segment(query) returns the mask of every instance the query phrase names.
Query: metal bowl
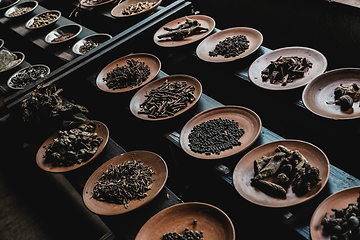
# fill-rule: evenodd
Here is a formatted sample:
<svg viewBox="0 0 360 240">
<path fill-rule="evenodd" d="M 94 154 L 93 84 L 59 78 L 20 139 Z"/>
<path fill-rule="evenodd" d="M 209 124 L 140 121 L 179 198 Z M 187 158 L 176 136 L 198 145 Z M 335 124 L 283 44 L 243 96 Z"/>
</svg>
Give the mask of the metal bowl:
<svg viewBox="0 0 360 240">
<path fill-rule="evenodd" d="M 2 10 L 10 7 L 13 6 L 19 2 L 21 0 L 0 0 L 0 10 Z"/>
<path fill-rule="evenodd" d="M 44 12 L 37 15 L 31 18 L 31 19 L 26 22 L 25 27 L 28 29 L 39 29 L 47 26 L 56 22 L 61 16 L 61 12 L 57 10 L 51 10 Z M 45 14 L 47 14 L 48 13 L 53 13 L 57 14 L 57 17 L 51 22 L 47 24 L 37 27 L 31 27 L 31 26 L 35 21 L 36 18 L 40 17 Z"/>
<path fill-rule="evenodd" d="M 86 54 L 81 52 L 80 53 L 80 48 L 88 41 L 92 41 L 95 43 L 101 44 L 108 40 L 112 38 L 112 36 L 108 34 L 102 33 L 98 33 L 100 34 L 96 34 L 88 36 L 80 40 L 73 45 L 72 50 L 75 54 L 81 55 Z"/>
<path fill-rule="evenodd" d="M 23 16 L 33 11 L 38 6 L 38 2 L 36 1 L 28 1 L 26 2 L 20 3 L 10 8 L 5 12 L 4 16 L 8 18 L 13 18 Z M 15 11 L 19 9 L 23 8 L 25 7 L 29 7 L 32 8 L 28 11 L 20 15 L 16 16 L 11 16 L 11 14 L 15 12 Z"/>
<path fill-rule="evenodd" d="M 4 44 L 4 40 L 2 39 L 0 39 L 0 50 L 2 48 Z"/>
<path fill-rule="evenodd" d="M 82 26 L 78 24 L 71 24 L 67 25 L 61 26 L 53 30 L 47 34 L 45 38 L 45 42 L 49 44 L 56 44 L 64 42 L 72 39 L 76 37 L 82 30 Z M 59 41 L 53 41 L 56 39 L 60 37 L 64 34 L 68 34 L 66 33 L 70 33 L 75 34 L 70 37 L 66 39 Z"/>
<path fill-rule="evenodd" d="M 25 57 L 25 55 L 21 52 L 16 51 L 12 52 L 14 54 L 18 57 L 16 58 L 21 60 L 18 63 L 11 67 L 6 69 L 0 70 L 0 73 L 3 72 L 10 70 L 18 66 L 24 61 Z"/>
<path fill-rule="evenodd" d="M 12 75 L 8 80 L 7 84 L 9 88 L 18 90 L 19 89 L 24 89 L 29 83 L 22 86 L 17 86 L 13 83 L 13 79 L 20 73 L 25 70 L 30 69 L 28 68 L 33 68 L 42 67 L 46 69 L 46 73 L 45 71 L 43 78 L 44 77 L 50 73 L 50 68 L 48 66 L 41 64 L 37 64 L 35 65 L 29 66 L 21 69 Z M 42 78 L 41 76 L 40 78 L 33 80 L 36 81 Z"/>
<path fill-rule="evenodd" d="M 126 9 L 132 5 L 134 5 L 145 1 L 143 0 L 127 0 L 123 2 L 122 2 L 116 6 L 111 10 L 111 15 L 115 17 L 130 17 L 135 16 L 146 13 L 150 14 L 154 12 L 160 5 L 162 2 L 162 0 L 149 0 L 146 2 L 155 3 L 153 6 L 147 9 L 145 9 L 139 12 L 128 15 L 124 15 L 123 12 Z"/>
</svg>

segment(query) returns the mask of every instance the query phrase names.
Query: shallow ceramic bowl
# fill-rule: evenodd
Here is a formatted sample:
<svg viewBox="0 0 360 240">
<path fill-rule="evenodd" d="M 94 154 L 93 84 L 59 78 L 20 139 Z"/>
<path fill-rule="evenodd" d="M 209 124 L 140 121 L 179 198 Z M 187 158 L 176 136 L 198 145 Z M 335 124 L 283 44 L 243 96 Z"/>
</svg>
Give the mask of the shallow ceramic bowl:
<svg viewBox="0 0 360 240">
<path fill-rule="evenodd" d="M 98 33 L 100 34 L 96 34 L 88 36 L 80 40 L 73 45 L 72 50 L 75 54 L 82 55 L 85 53 L 81 53 L 80 50 L 81 46 L 83 46 L 86 42 L 90 40 L 96 43 L 100 43 L 99 44 L 103 43 L 112 38 L 112 36 L 108 34 L 102 33 Z"/>
<path fill-rule="evenodd" d="M 38 5 L 38 2 L 36 1 L 28 1 L 16 5 L 8 9 L 5 13 L 5 17 L 10 18 L 14 18 L 18 17 L 23 16 L 35 10 L 35 9 Z M 25 13 L 22 14 L 17 16 L 9 16 L 18 9 L 19 9 L 24 7 L 30 7 L 31 9 Z"/>
<path fill-rule="evenodd" d="M 46 72 L 44 76 L 48 75 L 50 72 L 50 68 L 48 66 L 41 64 L 37 64 L 35 65 L 29 66 L 21 69 L 12 75 L 9 79 L 7 83 L 8 87 L 14 89 L 18 90 L 19 89 L 23 89 L 27 86 L 23 86 L 19 87 L 15 85 L 14 86 L 13 80 L 19 73 L 27 69 L 31 68 L 44 67 L 46 70 Z"/>
<path fill-rule="evenodd" d="M 2 10 L 10 7 L 13 6 L 19 2 L 21 0 L 4 0 L 0 1 L 0 10 Z"/>
<path fill-rule="evenodd" d="M 4 72 L 12 69 L 18 66 L 24 61 L 25 57 L 25 55 L 21 52 L 16 51 L 12 52 L 14 54 L 18 57 L 16 58 L 21 60 L 15 65 L 10 68 L 2 70 L 0 70 L 0 72 Z"/>
<path fill-rule="evenodd" d="M 67 25 L 61 26 L 53 30 L 47 34 L 45 38 L 45 42 L 49 44 L 55 44 L 62 43 L 66 41 L 70 40 L 74 38 L 78 35 L 79 35 L 82 30 L 82 26 L 78 24 L 71 24 Z M 53 42 L 53 40 L 57 38 L 66 33 L 73 33 L 74 35 L 66 39 L 61 41 Z"/>
<path fill-rule="evenodd" d="M 50 25 L 51 24 L 55 23 L 61 16 L 61 12 L 57 10 L 49 10 L 51 11 L 47 11 L 39 14 L 33 17 L 26 22 L 25 27 L 28 29 L 38 29 L 43 28 Z M 35 18 L 39 17 L 45 14 L 47 14 L 48 13 L 52 13 L 57 15 L 57 17 L 51 22 L 45 25 L 38 27 L 31 27 L 31 25 L 35 22 Z"/>
<path fill-rule="evenodd" d="M 236 239 L 234 226 L 230 218 L 220 209 L 210 204 L 198 202 L 190 202 L 186 203 L 181 203 L 167 208 L 161 211 L 149 219 L 142 227 L 134 240 L 155 240 L 162 239 L 163 233 L 174 232 L 179 234 L 183 234 L 186 228 L 193 231 L 203 232 L 204 239 L 211 240 L 234 240 Z M 194 224 L 194 220 L 196 220 L 196 224 Z"/>
<path fill-rule="evenodd" d="M 150 14 L 155 11 L 157 7 L 161 5 L 162 0 L 127 0 L 119 4 L 111 10 L 111 15 L 115 17 L 130 17 L 135 16 L 146 13 Z M 123 12 L 124 10 L 130 6 L 130 5 L 139 3 L 140 2 L 155 2 L 157 3 L 150 8 L 149 8 L 137 13 L 135 13 L 128 15 L 124 15 Z"/>
</svg>

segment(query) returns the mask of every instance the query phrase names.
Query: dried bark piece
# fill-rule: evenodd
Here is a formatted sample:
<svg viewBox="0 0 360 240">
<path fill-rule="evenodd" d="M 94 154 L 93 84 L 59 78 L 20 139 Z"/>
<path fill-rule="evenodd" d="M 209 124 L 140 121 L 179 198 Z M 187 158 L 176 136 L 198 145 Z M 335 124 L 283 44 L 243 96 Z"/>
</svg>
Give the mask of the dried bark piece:
<svg viewBox="0 0 360 240">
<path fill-rule="evenodd" d="M 263 179 L 272 175 L 276 173 L 281 166 L 281 165 L 285 158 L 286 154 L 282 152 L 279 152 L 274 155 L 271 158 L 268 163 L 254 178 L 255 179 Z"/>
<path fill-rule="evenodd" d="M 251 184 L 255 187 L 267 194 L 271 196 L 282 198 L 286 198 L 286 193 L 287 193 L 284 187 L 283 187 L 278 184 L 268 181 L 264 180 L 260 180 L 252 179 Z"/>
</svg>

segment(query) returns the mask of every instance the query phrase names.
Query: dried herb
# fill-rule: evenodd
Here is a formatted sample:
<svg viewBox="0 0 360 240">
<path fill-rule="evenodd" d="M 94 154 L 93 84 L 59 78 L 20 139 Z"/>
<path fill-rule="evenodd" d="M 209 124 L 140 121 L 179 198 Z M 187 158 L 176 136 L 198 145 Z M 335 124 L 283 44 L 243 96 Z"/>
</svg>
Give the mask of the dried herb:
<svg viewBox="0 0 360 240">
<path fill-rule="evenodd" d="M 91 40 L 87 40 L 84 44 L 79 47 L 79 52 L 82 54 L 84 54 L 89 51 L 95 48 L 101 44 L 99 43 L 97 43 Z"/>
<path fill-rule="evenodd" d="M 11 78 L 10 85 L 16 88 L 24 88 L 31 83 L 49 74 L 49 72 L 47 68 L 43 66 L 31 66 L 28 68 L 24 69 L 20 71 L 15 75 Z"/>
<path fill-rule="evenodd" d="M 186 228 L 183 234 L 179 234 L 175 232 L 168 232 L 163 234 L 162 239 L 163 240 L 202 240 L 204 239 L 203 235 L 203 231 L 195 231 L 191 230 L 188 228 Z"/>
<path fill-rule="evenodd" d="M 61 42 L 66 40 L 74 36 L 75 34 L 76 33 L 72 33 L 68 32 L 69 33 L 64 33 L 57 37 L 51 40 L 51 42 L 55 43 L 57 42 Z"/>
<path fill-rule="evenodd" d="M 187 17 L 184 18 L 186 18 L 185 23 L 180 24 L 175 28 L 164 27 L 164 31 L 165 30 L 169 32 L 159 35 L 158 36 L 159 39 L 164 38 L 170 37 L 171 40 L 182 40 L 187 37 L 195 34 L 202 33 L 208 31 L 208 28 L 201 27 L 201 23 L 195 19 L 191 19 Z"/>
<path fill-rule="evenodd" d="M 147 2 L 139 2 L 135 4 L 131 4 L 121 12 L 123 13 L 121 14 L 125 15 L 129 15 L 137 13 L 139 13 L 152 7 L 158 3 L 156 2 L 151 2 L 145 1 Z"/>
<path fill-rule="evenodd" d="M 297 150 L 293 151 L 279 144 L 275 151 L 275 154 L 269 157 L 265 156 L 254 161 L 254 169 L 255 175 L 251 180 L 251 184 L 268 194 L 277 197 L 286 198 L 286 190 L 284 195 L 284 190 L 291 186 L 293 191 L 296 195 L 301 196 L 312 190 L 321 180 L 320 176 L 319 169 L 310 165 L 304 156 Z M 276 180 L 273 182 L 274 176 Z"/>
<path fill-rule="evenodd" d="M 151 186 L 154 180 L 151 176 L 155 174 L 151 167 L 145 165 L 139 160 L 131 160 L 118 165 L 111 165 L 111 168 L 110 168 L 104 172 L 96 184 L 93 190 L 92 197 L 100 201 L 124 205 L 126 209 L 131 200 L 140 200 L 147 197 L 147 191 L 151 189 Z"/>
<path fill-rule="evenodd" d="M 216 45 L 214 50 L 209 52 L 209 56 L 214 57 L 218 56 L 219 55 L 223 56 L 226 58 L 235 57 L 239 55 L 249 48 L 249 42 L 250 42 L 245 35 L 236 35 L 232 37 L 228 37 L 222 41 L 221 41 L 217 44 Z"/>
<path fill-rule="evenodd" d="M 37 28 L 45 26 L 53 22 L 58 18 L 59 14 L 57 13 L 52 13 L 46 12 L 48 13 L 44 13 L 36 17 L 34 17 L 34 21 L 33 22 L 29 27 L 30 28 Z"/>
<path fill-rule="evenodd" d="M 108 88 L 111 89 L 120 89 L 128 87 L 133 87 L 141 85 L 148 77 L 150 74 L 150 70 L 149 66 L 144 63 L 146 62 L 140 62 L 140 59 L 128 59 L 126 62 L 127 65 L 121 66 L 116 65 L 116 67 L 112 71 L 108 72 L 105 78 L 102 79 L 105 81 Z"/>
<path fill-rule="evenodd" d="M 233 120 L 219 118 L 215 119 L 209 120 L 193 127 L 188 137 L 189 141 L 189 146 L 191 150 L 197 153 L 204 153 L 207 155 L 216 154 L 220 154 L 220 152 L 225 150 L 230 149 L 234 146 L 238 146 L 242 144 L 239 140 L 241 136 L 245 133 L 244 129 L 239 128 L 239 123 Z"/>
<path fill-rule="evenodd" d="M 158 88 L 151 89 L 149 93 L 145 95 L 146 99 L 143 103 L 140 104 L 140 108 L 143 108 L 137 113 L 142 114 L 147 114 L 149 118 L 161 118 L 171 116 L 178 112 L 186 107 L 188 103 L 192 103 L 195 99 L 194 92 L 196 87 L 189 85 L 188 87 L 186 81 L 168 82 L 170 81 L 166 80 Z"/>
<path fill-rule="evenodd" d="M 359 205 L 360 201 L 360 196 L 355 203 L 351 203 L 345 208 L 341 209 L 337 209 L 333 208 L 332 211 L 335 213 L 331 216 L 330 213 L 326 213 L 321 222 L 321 224 L 326 235 L 330 236 L 330 239 L 335 240 L 356 240 L 360 238 L 360 221 L 359 223 L 360 215 L 360 209 Z"/>
<path fill-rule="evenodd" d="M 346 85 L 342 85 L 342 84 L 334 89 L 334 95 L 335 101 L 328 101 L 327 104 L 334 104 L 334 103 L 341 106 L 341 110 L 346 111 L 352 108 L 354 102 L 358 102 L 360 99 L 360 90 L 359 86 L 355 83 L 354 83 Z"/>
<path fill-rule="evenodd" d="M 312 67 L 312 63 L 306 58 L 296 57 L 298 56 L 284 57 L 280 56 L 279 58 L 269 64 L 261 73 L 262 79 L 264 82 L 268 81 L 273 84 L 280 82 L 283 87 L 288 83 L 290 83 L 297 79 L 304 77 L 305 72 L 306 72 Z"/>
<path fill-rule="evenodd" d="M 20 8 L 19 8 L 9 14 L 9 17 L 15 17 L 20 16 L 32 10 L 32 8 L 30 7 L 22 7 Z"/>
<path fill-rule="evenodd" d="M 54 141 L 47 146 L 45 146 L 46 149 L 44 157 L 46 163 L 51 163 L 55 167 L 64 167 L 71 166 L 75 164 L 79 164 L 88 160 L 95 154 L 98 148 L 103 141 L 103 137 L 98 137 L 94 131 L 96 128 L 96 121 L 92 121 L 87 124 L 81 124 L 80 126 L 66 130 L 58 130 L 58 137 L 54 139 Z"/>
<path fill-rule="evenodd" d="M 13 53 L 7 50 L 3 49 L 0 52 L 0 72 L 3 71 L 7 70 L 11 68 L 17 64 L 22 60 L 20 59 L 18 59 L 16 54 Z"/>
</svg>

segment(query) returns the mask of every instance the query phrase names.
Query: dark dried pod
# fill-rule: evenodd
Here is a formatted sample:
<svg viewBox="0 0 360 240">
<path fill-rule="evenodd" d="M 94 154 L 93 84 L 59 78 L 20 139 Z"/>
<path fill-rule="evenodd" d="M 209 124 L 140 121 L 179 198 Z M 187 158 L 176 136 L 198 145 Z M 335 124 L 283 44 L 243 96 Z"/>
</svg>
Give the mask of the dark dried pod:
<svg viewBox="0 0 360 240">
<path fill-rule="evenodd" d="M 339 86 L 334 89 L 335 98 L 336 100 L 338 99 L 346 93 L 346 89 L 341 86 Z"/>
<path fill-rule="evenodd" d="M 345 111 L 349 109 L 353 106 L 353 99 L 348 95 L 342 95 L 337 101 L 336 99 L 336 104 L 340 105 L 343 111 L 344 109 Z"/>
</svg>

